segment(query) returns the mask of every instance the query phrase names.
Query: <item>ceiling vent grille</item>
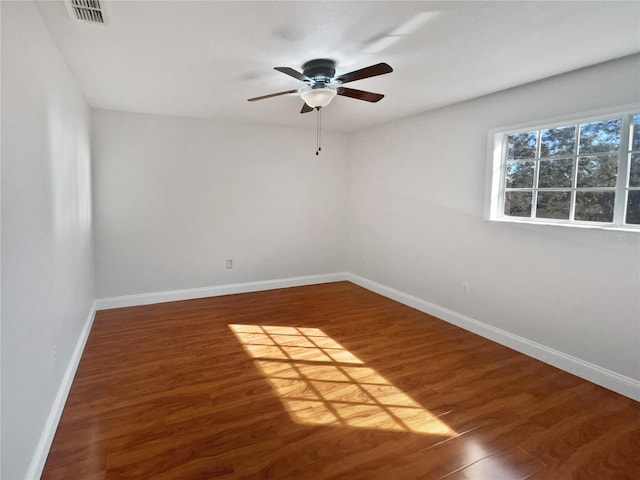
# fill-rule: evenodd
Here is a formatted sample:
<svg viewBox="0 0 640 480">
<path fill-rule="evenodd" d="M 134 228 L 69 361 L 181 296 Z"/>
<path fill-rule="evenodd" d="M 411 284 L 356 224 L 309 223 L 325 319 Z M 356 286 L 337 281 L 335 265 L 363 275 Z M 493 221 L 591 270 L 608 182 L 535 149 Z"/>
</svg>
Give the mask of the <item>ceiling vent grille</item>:
<svg viewBox="0 0 640 480">
<path fill-rule="evenodd" d="M 66 2 L 70 15 L 76 20 L 90 23 L 105 24 L 105 17 L 99 0 L 69 0 Z"/>
</svg>

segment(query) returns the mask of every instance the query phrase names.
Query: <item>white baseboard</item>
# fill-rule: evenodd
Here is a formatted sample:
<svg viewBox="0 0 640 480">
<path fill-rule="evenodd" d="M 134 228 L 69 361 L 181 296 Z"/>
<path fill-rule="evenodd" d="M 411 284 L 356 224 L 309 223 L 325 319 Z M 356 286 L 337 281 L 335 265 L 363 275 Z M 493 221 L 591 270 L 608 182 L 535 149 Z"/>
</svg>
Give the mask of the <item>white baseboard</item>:
<svg viewBox="0 0 640 480">
<path fill-rule="evenodd" d="M 95 317 L 96 309 L 96 302 L 94 302 L 91 308 L 68 364 L 47 419 L 34 453 L 25 478 L 29 480 L 35 480 L 40 478 L 59 422 L 79 363 Z"/>
<path fill-rule="evenodd" d="M 333 282 L 346 280 L 348 273 L 343 272 L 339 273 L 325 274 L 259 281 L 215 286 L 138 294 L 104 298 L 96 300 L 97 310 L 102 310 L 167 302 L 225 295 L 260 291 L 267 290 Z"/>
<path fill-rule="evenodd" d="M 640 401 L 640 382 L 636 380 L 562 352 L 495 327 L 469 317 L 381 284 L 348 272 L 345 279 L 369 290 L 441 319 L 457 326 L 532 357 L 637 401 Z"/>
</svg>

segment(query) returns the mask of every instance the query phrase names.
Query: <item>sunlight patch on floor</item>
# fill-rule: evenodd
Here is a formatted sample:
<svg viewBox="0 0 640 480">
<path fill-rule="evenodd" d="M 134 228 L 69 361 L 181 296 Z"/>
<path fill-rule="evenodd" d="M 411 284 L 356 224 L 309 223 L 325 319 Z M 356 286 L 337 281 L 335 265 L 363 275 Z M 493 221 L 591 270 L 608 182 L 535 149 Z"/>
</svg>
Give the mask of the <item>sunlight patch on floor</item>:
<svg viewBox="0 0 640 480">
<path fill-rule="evenodd" d="M 320 425 L 343 425 L 354 427 L 400 431 L 447 436 L 456 436 L 456 432 L 371 368 L 367 367 L 364 362 L 318 328 L 231 324 L 230 328 L 244 348 L 255 360 L 256 365 L 274 388 L 291 417 L 298 423 Z"/>
</svg>

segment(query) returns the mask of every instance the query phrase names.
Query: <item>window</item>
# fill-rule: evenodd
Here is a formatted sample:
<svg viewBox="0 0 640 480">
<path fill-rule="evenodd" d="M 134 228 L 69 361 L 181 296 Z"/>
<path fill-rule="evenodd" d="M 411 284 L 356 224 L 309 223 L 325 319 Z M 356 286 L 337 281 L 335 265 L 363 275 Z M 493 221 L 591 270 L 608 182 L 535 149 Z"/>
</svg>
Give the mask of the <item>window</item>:
<svg viewBox="0 0 640 480">
<path fill-rule="evenodd" d="M 594 226 L 640 230 L 640 113 L 627 113 L 559 123 L 544 126 L 491 133 L 494 141 L 490 219 L 496 220 L 535 223 Z"/>
</svg>

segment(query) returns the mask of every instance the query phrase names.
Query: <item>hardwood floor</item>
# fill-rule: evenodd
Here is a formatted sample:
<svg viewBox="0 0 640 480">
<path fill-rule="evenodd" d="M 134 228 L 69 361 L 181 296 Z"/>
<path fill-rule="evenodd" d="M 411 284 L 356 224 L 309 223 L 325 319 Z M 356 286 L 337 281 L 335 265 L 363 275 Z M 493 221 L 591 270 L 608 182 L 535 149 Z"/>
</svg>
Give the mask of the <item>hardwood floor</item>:
<svg viewBox="0 0 640 480">
<path fill-rule="evenodd" d="M 110 479 L 322 480 L 337 479 L 361 480 L 466 479 L 493 480 L 640 479 L 640 404 L 523 355 L 344 281 L 334 283 L 98 312 L 44 470 L 43 479 Z"/>
</svg>

